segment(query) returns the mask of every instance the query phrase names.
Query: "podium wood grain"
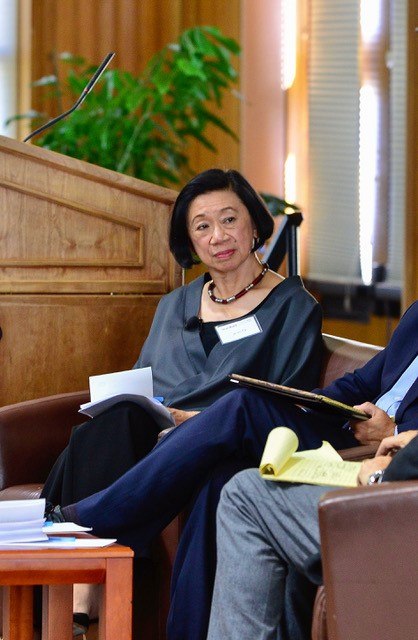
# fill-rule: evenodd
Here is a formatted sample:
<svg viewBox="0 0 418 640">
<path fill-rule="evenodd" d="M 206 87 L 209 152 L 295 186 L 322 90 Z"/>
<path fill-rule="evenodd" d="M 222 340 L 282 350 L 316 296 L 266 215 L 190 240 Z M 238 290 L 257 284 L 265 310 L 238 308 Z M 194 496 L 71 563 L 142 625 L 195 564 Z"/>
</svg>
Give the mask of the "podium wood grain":
<svg viewBox="0 0 418 640">
<path fill-rule="evenodd" d="M 0 381 L 0 406 L 38 397 L 86 388 L 90 375 L 131 368 L 147 335 L 159 298 L 181 283 L 181 271 L 170 254 L 168 243 L 168 225 L 176 192 L 66 156 L 0 136 L 0 314 L 2 375 Z"/>
</svg>

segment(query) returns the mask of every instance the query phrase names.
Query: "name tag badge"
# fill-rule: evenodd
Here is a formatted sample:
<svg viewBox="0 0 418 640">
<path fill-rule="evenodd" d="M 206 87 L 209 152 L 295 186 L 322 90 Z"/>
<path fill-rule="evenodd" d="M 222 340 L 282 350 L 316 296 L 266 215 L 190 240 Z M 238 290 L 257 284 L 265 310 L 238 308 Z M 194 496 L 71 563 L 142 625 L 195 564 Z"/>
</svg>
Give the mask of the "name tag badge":
<svg viewBox="0 0 418 640">
<path fill-rule="evenodd" d="M 256 317 L 257 316 L 250 316 L 240 320 L 236 320 L 229 323 L 216 326 L 215 329 L 219 337 L 221 344 L 227 344 L 262 332 L 262 329 Z"/>
</svg>

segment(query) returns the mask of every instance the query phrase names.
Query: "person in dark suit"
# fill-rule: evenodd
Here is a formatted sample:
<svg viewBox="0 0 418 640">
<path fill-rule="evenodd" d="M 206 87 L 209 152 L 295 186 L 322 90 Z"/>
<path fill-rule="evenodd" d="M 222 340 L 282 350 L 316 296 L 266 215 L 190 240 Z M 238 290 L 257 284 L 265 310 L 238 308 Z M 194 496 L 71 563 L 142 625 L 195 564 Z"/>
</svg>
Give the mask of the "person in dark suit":
<svg viewBox="0 0 418 640">
<path fill-rule="evenodd" d="M 256 468 L 238 473 L 223 489 L 218 510 L 217 532 L 218 563 L 207 640 L 276 640 L 281 619 L 285 609 L 285 586 L 290 569 L 311 577 L 315 567 L 315 581 L 320 584 L 321 576 L 319 559 L 320 541 L 317 506 L 320 497 L 332 487 L 264 481 Z M 418 479 L 418 431 L 411 430 L 383 439 L 375 458 L 362 462 L 358 480 L 360 485 L 397 480 Z M 312 608 L 306 615 L 306 624 L 296 620 L 297 629 L 305 627 L 305 632 L 297 637 L 309 640 L 312 615 Z M 399 448 L 396 456 L 392 457 L 393 451 Z"/>
<path fill-rule="evenodd" d="M 303 410 L 269 394 L 242 389 L 229 393 L 200 414 L 186 421 L 162 439 L 148 455 L 108 488 L 63 509 L 64 518 L 92 527 L 97 535 L 112 537 L 140 552 L 193 498 L 193 505 L 178 551 L 174 576 L 173 597 L 169 625 L 169 639 L 203 639 L 206 635 L 216 558 L 214 539 L 216 505 L 223 485 L 239 470 L 258 465 L 268 433 L 276 426 L 285 425 L 296 431 L 301 449 L 318 448 L 325 439 L 337 448 L 380 442 L 383 438 L 409 430 L 418 423 L 418 305 L 416 301 L 404 314 L 387 347 L 363 367 L 342 377 L 323 390 L 323 394 L 345 403 L 361 406 L 372 416 L 367 421 L 351 421 L 348 429 L 341 419 Z"/>
</svg>

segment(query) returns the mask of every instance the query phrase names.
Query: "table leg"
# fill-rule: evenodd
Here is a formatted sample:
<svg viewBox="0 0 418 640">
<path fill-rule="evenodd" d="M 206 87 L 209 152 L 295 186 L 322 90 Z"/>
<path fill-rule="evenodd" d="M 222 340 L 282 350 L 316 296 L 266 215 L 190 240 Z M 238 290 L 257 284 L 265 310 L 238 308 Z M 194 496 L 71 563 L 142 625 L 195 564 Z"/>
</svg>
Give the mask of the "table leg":
<svg viewBox="0 0 418 640">
<path fill-rule="evenodd" d="M 63 585 L 49 585 L 43 586 L 42 593 L 42 640 L 72 640 L 73 605 L 73 584 Z"/>
<path fill-rule="evenodd" d="M 108 558 L 106 565 L 106 574 L 105 583 L 102 587 L 102 591 L 100 600 L 99 623 L 99 640 L 131 640 L 132 632 L 132 562 L 131 558 Z"/>
<path fill-rule="evenodd" d="M 3 640 L 33 640 L 33 588 L 30 586 L 12 586 L 10 587 L 3 587 Z"/>
</svg>

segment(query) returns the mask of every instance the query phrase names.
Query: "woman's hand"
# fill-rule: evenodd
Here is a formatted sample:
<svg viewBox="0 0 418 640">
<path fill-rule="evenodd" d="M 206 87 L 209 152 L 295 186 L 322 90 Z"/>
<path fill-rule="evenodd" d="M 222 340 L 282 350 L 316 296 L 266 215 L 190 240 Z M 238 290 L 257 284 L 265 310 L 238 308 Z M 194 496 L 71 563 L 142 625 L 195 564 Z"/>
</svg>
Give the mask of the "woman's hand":
<svg viewBox="0 0 418 640">
<path fill-rule="evenodd" d="M 414 437 L 418 436 L 418 430 L 407 430 L 409 431 L 402 432 L 396 435 L 385 438 L 381 441 L 376 453 L 376 456 L 382 456 L 395 453 L 398 450 L 406 446 Z"/>
<path fill-rule="evenodd" d="M 350 426 L 356 439 L 363 445 L 376 444 L 380 444 L 383 438 L 394 435 L 395 424 L 386 412 L 369 402 L 362 403 L 354 408 L 362 410 L 371 417 L 367 420 L 350 420 Z"/>
<path fill-rule="evenodd" d="M 160 432 L 158 434 L 157 438 L 158 442 L 165 436 L 176 428 L 176 426 L 174 426 L 163 430 Z"/>
<path fill-rule="evenodd" d="M 183 422 L 196 415 L 200 412 L 198 411 L 189 411 L 181 410 L 171 407 L 167 407 L 169 412 L 171 413 L 174 418 L 176 426 L 178 426 L 183 423 Z"/>
<path fill-rule="evenodd" d="M 158 434 L 158 442 L 166 435 L 172 431 L 178 426 L 188 419 L 199 413 L 199 411 L 188 411 L 176 409 L 171 407 L 167 407 L 167 408 L 173 416 L 176 423 L 176 425 L 172 427 L 165 429 Z"/>
<path fill-rule="evenodd" d="M 367 485 L 370 475 L 376 471 L 380 470 L 384 470 L 390 463 L 392 459 L 391 456 L 377 456 L 371 459 L 364 460 L 361 464 L 360 470 L 358 476 L 357 481 L 359 485 Z"/>
</svg>

